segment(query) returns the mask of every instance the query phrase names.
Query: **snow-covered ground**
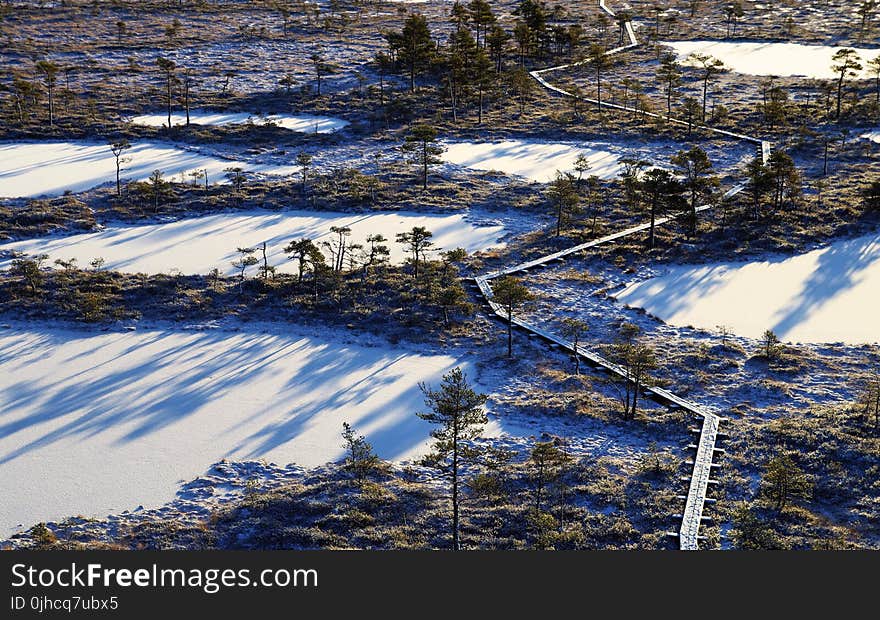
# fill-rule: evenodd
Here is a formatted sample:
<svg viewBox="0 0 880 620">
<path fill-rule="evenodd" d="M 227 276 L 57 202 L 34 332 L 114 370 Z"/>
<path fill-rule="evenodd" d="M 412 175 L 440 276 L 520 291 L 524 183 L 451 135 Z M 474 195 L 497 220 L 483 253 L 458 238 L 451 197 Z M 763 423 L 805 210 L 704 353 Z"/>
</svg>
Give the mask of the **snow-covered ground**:
<svg viewBox="0 0 880 620">
<path fill-rule="evenodd" d="M 878 129 L 861 135 L 861 138 L 869 140 L 874 142 L 880 144 L 880 127 Z"/>
<path fill-rule="evenodd" d="M 472 142 L 450 142 L 445 144 L 446 150 L 443 157 L 446 162 L 479 170 L 492 170 L 523 177 L 539 182 L 548 182 L 554 179 L 557 171 L 573 173 L 576 160 L 581 153 L 589 160 L 591 168 L 585 175 L 595 175 L 605 179 L 612 179 L 619 174 L 621 167 L 618 162 L 619 157 L 607 151 L 588 146 L 568 143 L 551 143 L 523 140 L 507 140 L 509 141 L 476 143 Z"/>
<path fill-rule="evenodd" d="M 842 47 L 810 45 L 782 42 L 758 42 L 754 41 L 738 42 L 708 41 L 687 41 L 663 42 L 660 43 L 673 48 L 680 60 L 687 62 L 687 57 L 695 53 L 705 54 L 721 60 L 731 70 L 739 73 L 762 76 L 794 76 L 818 79 L 832 79 L 837 77 L 831 68 L 833 63 L 832 56 Z M 863 67 L 868 60 L 880 56 L 880 48 L 854 48 L 861 58 Z M 867 70 L 863 70 L 860 76 L 864 79 L 871 77 Z"/>
<path fill-rule="evenodd" d="M 827 247 L 789 258 L 780 257 L 758 262 L 693 266 L 674 266 L 658 277 L 633 283 L 616 295 L 617 299 L 632 306 L 641 307 L 673 325 L 698 327 L 711 330 L 723 325 L 742 336 L 760 338 L 765 329 L 772 329 L 783 341 L 818 343 L 840 342 L 854 345 L 880 342 L 880 324 L 877 320 L 878 291 L 880 287 L 880 235 L 875 234 L 854 239 L 838 241 Z"/>
<path fill-rule="evenodd" d="M 116 168 L 115 158 L 107 144 L 67 142 L 0 143 L 0 197 L 31 197 L 60 195 L 66 192 L 79 192 L 104 184 L 115 182 Z M 288 175 L 296 173 L 300 168 L 292 165 L 261 165 L 205 155 L 169 144 L 146 142 L 137 142 L 122 155 L 129 160 L 123 167 L 122 178 L 130 180 L 145 180 L 156 169 L 161 170 L 167 179 L 189 181 L 189 173 L 198 170 L 207 171 L 209 183 L 226 183 L 225 168 L 240 167 L 248 172 L 275 175 Z"/>
<path fill-rule="evenodd" d="M 414 414 L 425 409 L 418 381 L 436 385 L 444 373 L 459 365 L 473 378 L 473 369 L 454 355 L 426 355 L 367 341 L 365 336 L 299 335 L 289 327 L 255 331 L 183 331 L 157 330 L 99 334 L 63 329 L 14 328 L 0 332 L 0 507 L 0 539 L 38 521 L 80 514 L 94 516 L 160 504 L 173 498 L 179 483 L 194 478 L 219 459 L 263 459 L 312 467 L 343 456 L 340 434 L 344 420 L 367 436 L 380 456 L 395 460 L 412 458 L 424 451 L 432 427 Z M 511 429 L 494 420 L 486 430 L 489 437 Z"/>
<path fill-rule="evenodd" d="M 190 123 L 202 125 L 218 126 L 244 124 L 249 122 L 262 125 L 271 124 L 297 132 L 310 133 L 333 133 L 349 125 L 348 121 L 331 117 L 304 115 L 274 114 L 270 115 L 258 115 L 241 112 L 237 113 L 223 112 L 211 112 L 203 110 L 190 110 Z M 168 125 L 167 113 L 155 113 L 133 117 L 130 122 L 136 125 L 163 127 Z M 182 113 L 173 113 L 171 117 L 172 125 L 181 126 L 186 124 L 186 115 Z"/>
<path fill-rule="evenodd" d="M 583 174 L 584 178 L 594 175 L 604 180 L 614 179 L 623 169 L 620 159 L 627 158 L 645 160 L 661 166 L 686 145 L 672 141 L 662 141 L 654 139 L 610 141 L 594 140 L 587 142 L 554 142 L 526 139 L 513 139 L 504 141 L 486 142 L 450 141 L 443 144 L 446 150 L 442 156 L 448 166 L 499 172 L 541 183 L 551 182 L 558 171 L 576 174 L 575 163 L 579 155 L 583 154 L 591 167 Z M 722 170 L 735 166 L 753 156 L 753 150 L 743 143 L 724 143 L 720 145 L 705 145 L 710 158 L 717 170 Z"/>
<path fill-rule="evenodd" d="M 499 240 L 506 232 L 504 226 L 495 221 L 488 225 L 475 225 L 465 214 L 431 215 L 404 212 L 353 214 L 326 212 L 293 211 L 285 212 L 250 211 L 211 215 L 158 224 L 111 226 L 99 232 L 62 237 L 34 239 L 0 245 L 0 250 L 20 252 L 31 255 L 45 253 L 52 259 L 76 259 L 82 267 L 98 256 L 105 259 L 105 268 L 132 273 L 165 273 L 176 269 L 185 274 L 207 273 L 215 267 L 226 273 L 235 273 L 230 263 L 240 256 L 236 249 L 240 247 L 255 247 L 266 241 L 270 264 L 276 265 L 279 272 L 294 272 L 298 267 L 283 254 L 283 248 L 291 241 L 306 237 L 318 243 L 337 237 L 330 230 L 331 226 L 349 226 L 352 232 L 347 243 L 364 243 L 367 236 L 380 233 L 387 237 L 392 261 L 401 262 L 406 258 L 406 248 L 394 241 L 396 234 L 422 225 L 434 234 L 433 241 L 437 250 L 461 247 L 471 252 L 504 245 Z"/>
</svg>

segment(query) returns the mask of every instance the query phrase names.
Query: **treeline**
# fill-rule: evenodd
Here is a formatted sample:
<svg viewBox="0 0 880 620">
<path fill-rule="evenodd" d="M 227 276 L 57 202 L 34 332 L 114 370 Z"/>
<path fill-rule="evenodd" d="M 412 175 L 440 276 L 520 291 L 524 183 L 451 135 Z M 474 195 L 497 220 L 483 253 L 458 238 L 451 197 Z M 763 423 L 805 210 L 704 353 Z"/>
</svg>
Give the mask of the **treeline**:
<svg viewBox="0 0 880 620">
<path fill-rule="evenodd" d="M 488 98 L 502 102 L 509 98 L 504 93 L 511 94 L 522 108 L 535 89 L 535 85 L 526 68 L 532 63 L 545 63 L 555 59 L 574 61 L 585 58 L 598 47 L 604 53 L 605 47 L 597 41 L 603 39 L 602 33 L 591 42 L 588 32 L 580 22 L 571 18 L 564 7 L 556 5 L 552 8 L 540 0 L 524 0 L 515 7 L 513 24 L 505 24 L 487 0 L 473 0 L 469 2 L 455 2 L 450 11 L 448 24 L 430 24 L 426 16 L 414 12 L 406 18 L 401 29 L 385 32 L 388 49 L 375 55 L 374 63 L 379 76 L 380 104 L 386 105 L 385 75 L 398 74 L 404 77 L 409 91 L 414 93 L 419 86 L 437 88 L 448 106 L 453 122 L 474 109 L 477 123 L 482 123 Z M 594 25 L 601 33 L 608 29 L 607 18 L 600 16 Z M 438 38 L 434 32 L 449 29 L 449 36 Z"/>
</svg>

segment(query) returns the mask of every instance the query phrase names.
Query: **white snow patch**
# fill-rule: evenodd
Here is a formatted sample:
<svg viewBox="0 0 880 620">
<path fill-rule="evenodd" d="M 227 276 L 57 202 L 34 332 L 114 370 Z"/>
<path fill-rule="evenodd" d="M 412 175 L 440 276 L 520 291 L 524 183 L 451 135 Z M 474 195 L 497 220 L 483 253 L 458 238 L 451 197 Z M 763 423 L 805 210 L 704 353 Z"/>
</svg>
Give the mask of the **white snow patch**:
<svg viewBox="0 0 880 620">
<path fill-rule="evenodd" d="M 41 142 L 37 143 L 0 143 L 0 197 L 29 197 L 61 195 L 65 192 L 79 192 L 104 184 L 115 182 L 116 162 L 108 144 L 65 142 Z M 145 180 L 156 169 L 162 170 L 168 180 L 189 181 L 188 174 L 196 170 L 207 170 L 210 183 L 227 183 L 224 170 L 230 167 L 239 167 L 248 172 L 276 175 L 291 175 L 299 170 L 297 166 L 259 165 L 209 156 L 164 143 L 138 142 L 122 155 L 129 160 L 123 167 L 122 178 L 130 180 Z"/>
<path fill-rule="evenodd" d="M 307 115 L 274 114 L 268 115 L 257 115 L 244 112 L 237 113 L 223 112 L 211 112 L 203 110 L 190 110 L 190 123 L 209 126 L 219 126 L 252 123 L 262 125 L 273 124 L 293 131 L 305 133 L 333 133 L 349 125 L 348 121 L 331 117 Z M 130 119 L 131 123 L 137 125 L 162 127 L 167 126 L 168 118 L 166 113 L 157 113 L 137 116 Z M 186 115 L 181 113 L 173 113 L 171 118 L 173 126 L 182 126 L 186 124 Z"/>
<path fill-rule="evenodd" d="M 444 157 L 446 162 L 480 170 L 494 170 L 527 178 L 539 182 L 548 182 L 554 179 L 557 171 L 564 172 L 572 172 L 577 158 L 581 153 L 589 160 L 591 168 L 586 174 L 598 176 L 603 179 L 611 179 L 617 176 L 621 169 L 618 156 L 609 152 L 569 143 L 548 143 L 523 140 L 508 140 L 510 141 L 477 143 L 471 142 L 453 142 L 445 143 L 446 150 Z"/>
<path fill-rule="evenodd" d="M 880 128 L 875 130 L 861 135 L 861 138 L 869 140 L 876 143 L 880 143 Z"/>
<path fill-rule="evenodd" d="M 279 272 L 295 272 L 298 266 L 284 255 L 283 249 L 290 241 L 306 237 L 318 243 L 336 237 L 330 230 L 331 226 L 348 226 L 353 230 L 348 243 L 364 243 L 368 235 L 380 233 L 387 237 L 392 261 L 401 262 L 406 258 L 405 248 L 394 240 L 397 233 L 422 225 L 434 234 L 433 241 L 437 250 L 461 247 L 471 252 L 492 247 L 504 247 L 498 240 L 506 232 L 502 225 L 476 226 L 464 214 L 444 215 L 429 215 L 404 212 L 351 214 L 327 212 L 292 211 L 273 213 L 264 210 L 211 215 L 158 224 L 112 226 L 98 232 L 61 237 L 32 239 L 0 245 L 0 250 L 13 251 L 31 255 L 44 253 L 49 255 L 50 263 L 56 259 L 75 260 L 84 267 L 94 258 L 103 257 L 107 269 L 136 273 L 165 273 L 176 269 L 185 274 L 204 274 L 216 267 L 225 273 L 235 273 L 230 263 L 238 257 L 237 247 L 256 247 L 266 241 L 270 264 L 276 265 Z M 8 262 L 0 262 L 0 267 L 7 267 Z"/>
<path fill-rule="evenodd" d="M 832 70 L 832 56 L 842 47 L 811 45 L 782 42 L 733 42 L 696 40 L 690 41 L 660 42 L 662 44 L 673 48 L 680 60 L 687 62 L 687 57 L 695 53 L 705 54 L 721 60 L 732 71 L 744 74 L 781 77 L 794 76 L 818 79 L 832 79 L 837 76 Z M 863 67 L 867 61 L 880 55 L 880 48 L 854 48 L 861 58 Z M 870 77 L 867 70 L 863 70 L 859 76 L 863 79 Z"/>
<path fill-rule="evenodd" d="M 101 516 L 139 506 L 157 506 L 173 498 L 179 484 L 202 474 L 209 465 L 221 459 L 263 459 L 312 467 L 344 456 L 340 436 L 344 420 L 366 436 L 381 457 L 398 460 L 413 458 L 424 452 L 432 426 L 414 415 L 425 408 L 418 381 L 437 385 L 442 375 L 458 365 L 473 376 L 471 367 L 451 355 L 422 355 L 402 348 L 355 346 L 324 333 L 319 337 L 260 332 L 187 332 L 164 330 L 95 334 L 62 329 L 36 330 L 15 328 L 0 333 L 0 528 L 0 540 L 36 522 L 76 515 Z M 494 437 L 503 432 L 501 422 L 493 421 L 485 434 Z"/>
<path fill-rule="evenodd" d="M 662 276 L 631 284 L 616 295 L 617 299 L 632 306 L 642 307 L 669 323 L 680 326 L 694 326 L 711 330 L 722 324 L 741 336 L 759 339 L 766 329 L 771 329 L 783 340 L 791 342 L 841 342 L 854 345 L 880 342 L 880 326 L 876 320 L 878 295 L 880 288 L 880 235 L 876 234 L 855 239 L 838 241 L 827 247 L 789 258 L 779 257 L 759 262 L 694 266 L 673 266 Z"/>
</svg>

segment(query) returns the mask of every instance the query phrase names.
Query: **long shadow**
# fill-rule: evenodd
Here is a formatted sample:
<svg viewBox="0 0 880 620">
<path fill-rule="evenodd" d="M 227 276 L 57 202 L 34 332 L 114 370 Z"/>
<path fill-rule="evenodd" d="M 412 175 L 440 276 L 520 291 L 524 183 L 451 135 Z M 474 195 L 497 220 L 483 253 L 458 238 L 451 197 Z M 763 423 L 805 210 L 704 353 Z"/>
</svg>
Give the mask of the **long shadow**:
<svg viewBox="0 0 880 620">
<path fill-rule="evenodd" d="M 805 261 L 816 255 L 816 267 L 799 285 L 798 292 L 779 309 L 765 327 L 773 330 L 780 338 L 787 339 L 822 309 L 841 295 L 861 285 L 864 275 L 874 268 L 880 257 L 880 236 L 874 235 L 834 243 L 825 249 L 792 257 L 774 256 L 763 261 L 769 270 L 778 269 L 777 281 L 787 276 L 789 269 L 798 271 L 792 261 Z M 744 262 L 691 267 L 683 266 L 674 268 L 668 273 L 635 285 L 630 292 L 618 296 L 619 300 L 630 305 L 648 307 L 652 313 L 668 320 L 689 309 L 701 299 L 710 297 L 729 283 L 731 272 L 759 264 L 752 262 Z M 756 285 L 753 299 L 744 299 L 741 303 L 745 312 L 750 307 L 759 307 L 767 301 L 761 299 L 761 292 Z M 748 274 L 734 274 L 732 278 L 748 278 Z"/>
<path fill-rule="evenodd" d="M 266 379 L 277 381 L 288 371 L 291 375 L 281 389 L 261 397 L 228 428 L 207 428 L 211 432 L 234 436 L 236 427 L 268 419 L 263 427 L 250 433 L 232 452 L 247 451 L 248 458 L 257 458 L 299 437 L 321 414 L 351 412 L 356 423 L 370 428 L 369 436 L 384 453 L 402 454 L 424 441 L 428 433 L 413 412 L 416 376 L 409 355 L 323 344 L 307 338 L 294 339 L 268 334 L 234 334 L 157 332 L 148 336 L 123 334 L 96 337 L 103 340 L 85 355 L 64 355 L 65 363 L 105 356 L 97 365 L 68 374 L 57 372 L 58 378 L 14 381 L 3 387 L 1 413 L 6 417 L 22 407 L 32 407 L 32 412 L 0 425 L 0 439 L 50 423 L 54 427 L 0 456 L 0 466 L 30 452 L 74 436 L 83 440 L 123 427 L 127 431 L 113 442 L 117 445 L 129 444 L 181 421 L 242 388 L 248 389 Z M 11 357 L 24 367 L 42 363 L 64 339 L 63 335 L 38 339 L 14 336 L 11 341 L 16 350 L 27 348 L 25 359 Z M 294 406 L 289 416 L 279 420 L 286 402 Z M 123 342 L 129 337 L 136 339 L 131 345 Z"/>
<path fill-rule="evenodd" d="M 678 267 L 669 273 L 635 284 L 631 292 L 617 296 L 619 300 L 629 305 L 648 307 L 653 314 L 662 317 L 672 317 L 693 305 L 698 298 L 708 296 L 726 284 L 726 275 L 732 267 L 728 265 L 709 265 L 694 268 Z"/>
<path fill-rule="evenodd" d="M 819 252 L 816 268 L 804 282 L 800 293 L 789 307 L 781 310 L 773 329 L 780 337 L 784 338 L 826 305 L 834 301 L 840 293 L 851 290 L 860 284 L 860 276 L 870 269 L 875 268 L 875 264 L 880 258 L 880 234 L 834 243 L 826 249 Z"/>
<path fill-rule="evenodd" d="M 395 218 L 405 223 L 409 214 L 362 214 L 295 212 L 284 213 L 253 211 L 237 214 L 219 214 L 161 224 L 122 226 L 97 232 L 51 239 L 29 240 L 0 245 L 0 249 L 7 249 L 27 253 L 45 252 L 55 259 L 76 257 L 84 262 L 99 256 L 105 257 L 107 269 L 126 271 L 163 271 L 177 267 L 186 273 L 206 271 L 215 266 L 230 274 L 235 272 L 230 263 L 237 258 L 236 246 L 267 244 L 270 261 L 284 263 L 287 259 L 282 250 L 290 240 L 305 237 L 318 240 L 332 235 L 329 229 L 334 225 L 346 225 L 361 233 L 385 231 L 397 225 Z M 434 233 L 437 247 L 454 245 L 461 236 L 462 226 L 470 226 L 454 216 L 418 216 L 429 219 L 427 225 Z M 466 230 L 468 250 L 489 245 L 495 240 L 496 233 L 475 228 Z M 203 264 L 185 264 L 190 256 L 210 256 Z M 10 261 L 0 261 L 0 268 L 6 267 Z M 177 256 L 184 264 L 172 264 Z"/>
<path fill-rule="evenodd" d="M 22 143 L 0 145 L 0 162 L 17 162 L 13 165 L 6 163 L 0 170 L 0 181 L 5 181 L 20 189 L 4 191 L 5 195 L 37 196 L 58 195 L 65 191 L 78 192 L 110 183 L 115 179 L 116 163 L 108 145 L 103 144 L 68 142 Z M 197 169 L 208 169 L 210 178 L 220 182 L 225 182 L 225 168 L 237 164 L 249 172 L 271 174 L 287 167 L 225 159 L 180 148 L 173 145 L 159 142 L 137 142 L 125 153 L 129 161 L 123 175 L 125 179 L 147 179 L 155 169 L 160 169 L 169 180 L 185 174 Z M 49 169 L 53 170 L 51 176 L 43 173 Z"/>
</svg>

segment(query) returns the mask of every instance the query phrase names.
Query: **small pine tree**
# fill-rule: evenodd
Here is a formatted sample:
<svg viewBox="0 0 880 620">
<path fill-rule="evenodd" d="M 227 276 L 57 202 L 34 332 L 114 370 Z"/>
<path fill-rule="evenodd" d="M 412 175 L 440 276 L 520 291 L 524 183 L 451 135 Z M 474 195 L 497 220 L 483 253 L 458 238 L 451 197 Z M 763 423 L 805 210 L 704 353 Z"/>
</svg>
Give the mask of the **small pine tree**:
<svg viewBox="0 0 880 620">
<path fill-rule="evenodd" d="M 41 522 L 31 528 L 29 532 L 31 537 L 38 546 L 48 546 L 54 544 L 57 540 L 56 535 L 45 525 L 47 524 Z"/>
<path fill-rule="evenodd" d="M 256 250 L 255 248 L 237 248 L 237 252 L 240 254 L 239 258 L 231 263 L 233 267 L 239 271 L 239 293 L 242 293 L 243 285 L 247 268 L 259 263 L 259 259 L 254 254 Z"/>
<path fill-rule="evenodd" d="M 420 175 L 422 183 L 422 189 L 426 191 L 428 186 L 429 168 L 443 162 L 440 156 L 446 149 L 438 141 L 438 134 L 437 129 L 429 125 L 417 125 L 412 128 L 405 138 L 402 148 L 404 152 L 414 153 L 414 158 L 420 169 Z"/>
<path fill-rule="evenodd" d="M 782 542 L 769 523 L 760 517 L 747 505 L 741 505 L 734 510 L 732 520 L 733 524 L 732 537 L 737 549 L 746 550 L 778 550 L 784 548 Z"/>
<path fill-rule="evenodd" d="M 344 464 L 345 469 L 353 473 L 358 481 L 363 481 L 368 475 L 381 469 L 382 462 L 374 452 L 372 446 L 363 435 L 357 435 L 348 423 L 344 421 L 342 435 L 346 452 Z"/>
<path fill-rule="evenodd" d="M 505 276 L 495 281 L 492 286 L 493 296 L 493 301 L 502 306 L 506 312 L 508 328 L 507 331 L 507 353 L 508 357 L 512 357 L 512 320 L 514 311 L 525 303 L 534 299 L 534 295 L 516 278 L 512 276 Z"/>
<path fill-rule="evenodd" d="M 577 351 L 584 333 L 588 330 L 588 325 L 584 320 L 568 317 L 563 319 L 562 332 L 563 336 L 571 341 L 573 348 Z M 576 351 L 574 355 L 575 361 L 575 374 L 579 375 L 580 367 L 580 356 Z"/>
<path fill-rule="evenodd" d="M 781 351 L 781 342 L 777 335 L 772 330 L 768 329 L 763 334 L 761 340 L 761 354 L 768 360 L 773 360 L 778 358 Z"/>
<path fill-rule="evenodd" d="M 763 494 L 771 503 L 777 512 L 781 512 L 793 499 L 808 499 L 811 493 L 812 485 L 808 477 L 797 465 L 790 454 L 782 454 L 771 459 L 767 465 L 761 484 L 761 490 Z"/>
<path fill-rule="evenodd" d="M 539 512 L 544 509 L 544 502 L 548 494 L 547 487 L 558 481 L 564 471 L 571 463 L 571 457 L 551 441 L 537 442 L 531 451 L 529 460 L 530 468 L 530 476 L 533 486 L 535 504 L 534 509 Z"/>
</svg>

